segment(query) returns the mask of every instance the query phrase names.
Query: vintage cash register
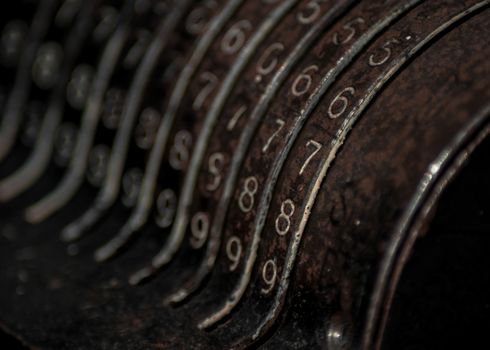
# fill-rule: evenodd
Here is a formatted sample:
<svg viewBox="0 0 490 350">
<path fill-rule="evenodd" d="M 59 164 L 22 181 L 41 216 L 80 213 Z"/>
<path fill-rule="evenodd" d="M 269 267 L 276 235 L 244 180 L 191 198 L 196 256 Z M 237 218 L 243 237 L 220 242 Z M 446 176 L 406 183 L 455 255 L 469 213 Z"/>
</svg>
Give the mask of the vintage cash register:
<svg viewBox="0 0 490 350">
<path fill-rule="evenodd" d="M 490 344 L 490 0 L 15 0 L 0 3 L 0 342 L 8 349 L 312 349 L 336 350 L 487 349 Z"/>
</svg>

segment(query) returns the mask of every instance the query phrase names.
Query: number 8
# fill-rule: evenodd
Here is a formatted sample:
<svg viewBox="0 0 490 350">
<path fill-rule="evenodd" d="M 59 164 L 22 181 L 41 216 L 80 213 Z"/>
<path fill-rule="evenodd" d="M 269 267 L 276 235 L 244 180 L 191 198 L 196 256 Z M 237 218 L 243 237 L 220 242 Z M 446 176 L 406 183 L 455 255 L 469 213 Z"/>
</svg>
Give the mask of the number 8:
<svg viewBox="0 0 490 350">
<path fill-rule="evenodd" d="M 253 176 L 246 179 L 244 184 L 244 188 L 239 197 L 239 206 L 243 213 L 247 213 L 253 208 L 254 204 L 254 196 L 258 189 L 258 180 Z"/>
<path fill-rule="evenodd" d="M 289 231 L 291 223 L 291 218 L 294 213 L 295 209 L 294 203 L 290 199 L 286 199 L 281 205 L 281 212 L 278 216 L 275 221 L 275 225 L 276 231 L 278 235 L 283 236 Z M 284 225 L 281 225 L 281 221 L 286 223 L 285 227 L 281 227 Z"/>
</svg>

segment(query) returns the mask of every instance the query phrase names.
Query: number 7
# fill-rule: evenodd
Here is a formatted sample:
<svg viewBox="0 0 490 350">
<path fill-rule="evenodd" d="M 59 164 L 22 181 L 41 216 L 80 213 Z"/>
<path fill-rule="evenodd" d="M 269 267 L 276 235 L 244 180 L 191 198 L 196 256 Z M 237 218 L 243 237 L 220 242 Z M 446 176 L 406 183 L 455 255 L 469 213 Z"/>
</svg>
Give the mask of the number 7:
<svg viewBox="0 0 490 350">
<path fill-rule="evenodd" d="M 284 121 L 280 119 L 276 119 L 276 122 L 279 126 L 276 130 L 270 137 L 267 142 L 262 149 L 262 152 L 265 153 L 268 149 L 273 139 L 274 139 L 284 126 L 285 122 Z"/>
<path fill-rule="evenodd" d="M 299 175 L 303 175 L 302 174 L 314 156 L 319 152 L 322 147 L 322 144 L 318 143 L 319 142 L 313 140 L 309 140 L 306 144 L 306 145 L 308 148 L 311 144 L 314 148 L 314 150 L 306 160 L 301 168 L 299 172 Z"/>
</svg>

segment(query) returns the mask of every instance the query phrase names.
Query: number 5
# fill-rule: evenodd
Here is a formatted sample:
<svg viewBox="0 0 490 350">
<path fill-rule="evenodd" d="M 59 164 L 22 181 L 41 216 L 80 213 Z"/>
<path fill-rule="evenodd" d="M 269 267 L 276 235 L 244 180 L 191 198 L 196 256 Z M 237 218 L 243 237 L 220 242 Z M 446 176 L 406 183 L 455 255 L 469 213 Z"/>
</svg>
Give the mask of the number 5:
<svg viewBox="0 0 490 350">
<path fill-rule="evenodd" d="M 376 60 L 375 57 L 375 53 L 371 54 L 369 58 L 369 62 L 368 62 L 371 67 L 374 67 L 382 65 L 387 62 L 390 58 L 392 53 L 392 51 L 390 47 L 392 44 L 399 44 L 400 42 L 396 39 L 391 39 L 384 43 L 380 49 L 385 52 L 385 55 L 380 59 Z"/>
<path fill-rule="evenodd" d="M 365 23 L 364 19 L 358 17 L 344 25 L 343 28 L 348 33 L 347 37 L 343 40 L 339 40 L 339 36 L 338 32 L 335 32 L 332 39 L 334 44 L 337 45 L 342 45 L 347 43 L 353 39 L 357 32 L 354 26 L 356 23 L 359 24 L 363 24 Z"/>
</svg>

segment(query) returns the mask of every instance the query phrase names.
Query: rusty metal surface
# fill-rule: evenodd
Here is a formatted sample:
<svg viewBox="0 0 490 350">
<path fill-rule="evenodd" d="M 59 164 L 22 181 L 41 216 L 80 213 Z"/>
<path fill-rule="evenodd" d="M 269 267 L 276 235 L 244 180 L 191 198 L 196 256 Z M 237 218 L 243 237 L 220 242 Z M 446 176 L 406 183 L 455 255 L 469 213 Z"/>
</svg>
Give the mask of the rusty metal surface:
<svg viewBox="0 0 490 350">
<path fill-rule="evenodd" d="M 312 0 L 92 1 L 24 0 L 18 8 L 3 9 L 1 17 L 0 88 L 0 327 L 30 347 L 70 349 L 245 349 L 385 349 L 402 346 L 395 327 L 404 327 L 398 297 L 411 288 L 403 277 L 425 234 L 440 222 L 439 201 L 459 202 L 462 192 L 451 197 L 451 183 L 471 181 L 473 152 L 478 165 L 483 163 L 490 111 L 490 2 L 485 0 L 321 1 Z M 423 340 L 403 346 L 425 349 Z"/>
</svg>

